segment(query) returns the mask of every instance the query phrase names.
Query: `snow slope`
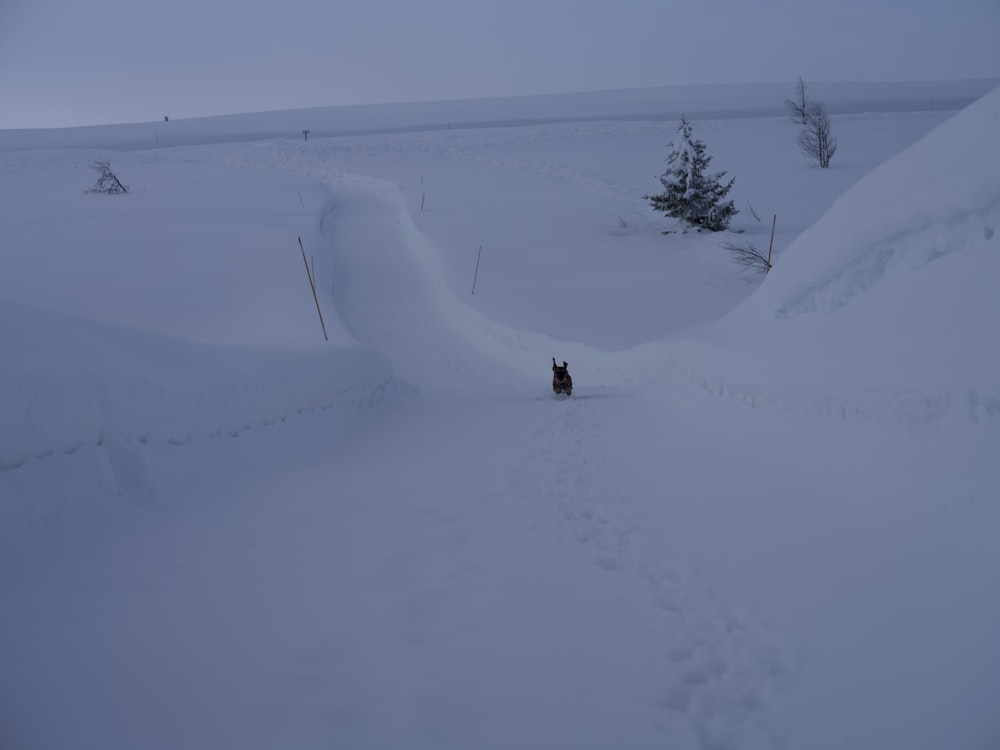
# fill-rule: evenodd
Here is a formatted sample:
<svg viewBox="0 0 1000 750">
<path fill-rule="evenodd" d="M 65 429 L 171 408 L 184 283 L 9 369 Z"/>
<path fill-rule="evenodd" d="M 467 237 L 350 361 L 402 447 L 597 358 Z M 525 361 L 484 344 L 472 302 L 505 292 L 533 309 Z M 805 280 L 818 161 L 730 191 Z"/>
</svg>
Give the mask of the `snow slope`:
<svg viewBox="0 0 1000 750">
<path fill-rule="evenodd" d="M 952 411 L 976 423 L 1000 415 L 1000 358 L 994 346 L 970 334 L 970 321 L 990 321 L 996 317 L 995 280 L 1000 269 L 996 235 L 1000 220 L 1000 186 L 995 178 L 1000 165 L 1000 92 L 994 92 L 967 108 L 913 146 L 872 171 L 836 201 L 826 214 L 795 240 L 782 257 L 780 271 L 770 275 L 760 289 L 725 317 L 705 340 L 725 341 L 722 361 L 713 366 L 718 377 L 737 371 L 742 382 L 761 389 L 741 387 L 740 398 L 782 399 L 816 385 L 816 399 L 836 391 L 829 410 L 859 413 L 886 410 L 916 423 L 935 421 Z"/>
<path fill-rule="evenodd" d="M 0 594 L 8 606 L 0 617 L 0 744 L 4 747 L 467 747 L 886 748 L 993 748 L 998 740 L 1000 596 L 997 356 L 988 336 L 996 311 L 998 91 L 959 113 L 896 113 L 896 91 L 878 114 L 836 116 L 843 161 L 821 172 L 789 149 L 795 129 L 778 117 L 696 121 L 717 162 L 737 177 L 740 241 L 767 243 L 770 224 L 753 220 L 746 203 L 780 216 L 775 269 L 765 281 L 736 270 L 717 237 L 674 234 L 644 207 L 675 124 L 643 119 L 624 103 L 613 120 L 534 124 L 427 132 L 401 108 L 367 135 L 253 142 L 206 121 L 201 146 L 110 154 L 131 195 L 85 196 L 94 152 L 70 130 L 49 149 L 0 153 L 5 275 L 0 280 Z M 553 399 L 547 384 L 550 357 L 568 360 L 577 385 L 572 399 Z M 313 262 L 330 343 L 323 341 L 296 237 Z M 469 290 L 478 245 L 485 246 L 475 296 Z M 87 132 L 113 142 L 119 131 Z"/>
</svg>

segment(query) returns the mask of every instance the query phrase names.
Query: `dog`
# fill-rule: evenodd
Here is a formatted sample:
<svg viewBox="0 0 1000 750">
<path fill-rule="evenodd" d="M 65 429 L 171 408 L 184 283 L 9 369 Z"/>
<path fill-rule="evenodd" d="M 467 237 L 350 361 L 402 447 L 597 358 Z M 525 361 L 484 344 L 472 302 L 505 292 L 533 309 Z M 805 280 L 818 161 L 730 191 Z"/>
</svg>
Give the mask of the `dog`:
<svg viewBox="0 0 1000 750">
<path fill-rule="evenodd" d="M 564 361 L 561 366 L 557 365 L 554 356 L 552 360 L 553 380 L 552 385 L 555 394 L 565 393 L 568 397 L 572 394 L 573 382 L 568 370 L 568 364 Z"/>
</svg>

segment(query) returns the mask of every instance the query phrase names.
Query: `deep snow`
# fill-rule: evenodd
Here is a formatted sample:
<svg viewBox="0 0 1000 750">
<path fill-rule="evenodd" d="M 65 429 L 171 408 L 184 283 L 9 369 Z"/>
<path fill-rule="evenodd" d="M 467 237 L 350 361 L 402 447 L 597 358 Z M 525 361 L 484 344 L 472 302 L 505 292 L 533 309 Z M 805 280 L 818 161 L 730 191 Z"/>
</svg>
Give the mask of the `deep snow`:
<svg viewBox="0 0 1000 750">
<path fill-rule="evenodd" d="M 640 196 L 654 190 L 676 123 L 627 94 L 595 94 L 584 114 L 547 99 L 358 110 L 368 134 L 253 141 L 282 114 L 174 123 L 192 145 L 139 151 L 125 128 L 0 132 L 0 222 L 4 228 L 0 304 L 0 596 L 0 746 L 9 747 L 359 747 L 994 748 L 999 741 L 1000 471 L 1000 357 L 995 346 L 1000 210 L 1000 90 L 956 113 L 899 110 L 909 92 L 885 86 L 878 107 L 859 88 L 833 121 L 842 146 L 830 170 L 813 169 L 794 148 L 794 127 L 754 90 L 718 101 L 708 87 L 695 134 L 736 181 L 737 235 L 671 234 Z M 739 269 L 721 246 L 726 240 L 766 246 L 776 213 L 776 268 L 765 281 Z M 106 156 L 133 191 L 126 196 L 89 196 L 94 156 Z M 577 386 L 571 399 L 554 399 L 548 386 L 550 357 L 568 360 Z M 324 343 L 296 238 L 312 261 L 330 342 Z M 478 247 L 483 248 L 475 296 L 470 293 Z"/>
</svg>

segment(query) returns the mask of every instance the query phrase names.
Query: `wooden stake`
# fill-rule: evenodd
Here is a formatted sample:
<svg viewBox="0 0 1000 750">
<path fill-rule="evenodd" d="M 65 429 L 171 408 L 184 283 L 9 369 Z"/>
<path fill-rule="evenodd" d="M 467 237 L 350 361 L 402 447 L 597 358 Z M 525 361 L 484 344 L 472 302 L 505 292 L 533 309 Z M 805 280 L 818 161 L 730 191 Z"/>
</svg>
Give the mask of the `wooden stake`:
<svg viewBox="0 0 1000 750">
<path fill-rule="evenodd" d="M 298 193 L 299 199 L 300 197 L 300 202 L 303 208 L 304 208 L 304 201 L 300 190 Z"/>
<path fill-rule="evenodd" d="M 422 195 L 421 206 L 421 213 L 424 209 L 424 204 L 426 196 L 426 195 L 425 191 Z"/>
<path fill-rule="evenodd" d="M 321 324 L 325 341 L 328 341 L 328 337 L 325 329 L 325 325 L 320 308 L 313 278 L 309 265 L 304 252 L 304 249 L 301 237 L 298 237 L 298 241 L 312 292 L 314 300 Z"/>
<path fill-rule="evenodd" d="M 767 273 L 771 268 L 771 257 L 776 221 L 776 213 L 773 218 L 772 227 L 772 231 L 770 240 L 766 271 Z"/>
<path fill-rule="evenodd" d="M 472 288 L 472 296 L 475 292 L 476 283 L 478 275 L 478 271 L 481 255 L 482 246 L 480 244 L 479 249 L 477 256 L 477 261 L 475 269 L 474 280 Z"/>
</svg>

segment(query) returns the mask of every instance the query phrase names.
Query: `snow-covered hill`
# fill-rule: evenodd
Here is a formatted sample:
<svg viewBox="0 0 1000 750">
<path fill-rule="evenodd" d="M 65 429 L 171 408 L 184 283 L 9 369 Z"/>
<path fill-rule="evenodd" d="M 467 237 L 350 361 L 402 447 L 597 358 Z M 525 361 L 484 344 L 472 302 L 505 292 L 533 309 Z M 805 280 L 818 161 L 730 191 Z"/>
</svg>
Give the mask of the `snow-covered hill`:
<svg viewBox="0 0 1000 750">
<path fill-rule="evenodd" d="M 357 109 L 358 120 L 311 127 L 310 139 L 272 137 L 301 112 L 158 124 L 159 149 L 138 145 L 142 126 L 0 133 L 0 261 L 0 601 L 0 747 L 107 747 L 748 748 L 993 748 L 1000 739 L 994 700 L 1000 692 L 1000 558 L 994 540 L 1000 524 L 1000 360 L 992 344 L 1000 217 L 1000 91 L 956 113 L 937 107 L 984 91 L 934 83 L 934 108 L 914 105 L 911 87 L 815 87 L 830 100 L 841 148 L 829 171 L 811 167 L 798 152 L 780 101 L 754 87 L 681 91 L 716 166 L 736 177 L 737 235 L 669 234 L 641 196 L 656 189 L 678 99 L 650 111 L 643 93 Z M 733 264 L 725 241 L 767 245 L 776 214 L 775 269 L 764 281 Z M 132 192 L 119 196 L 88 195 L 92 159 L 106 157 Z M 548 385 L 552 357 L 568 361 L 577 386 L 571 399 L 554 399 Z M 298 239 L 318 286 L 314 303 Z"/>
<path fill-rule="evenodd" d="M 791 244 L 774 273 L 752 295 L 716 325 L 691 337 L 694 350 L 709 345 L 721 359 L 708 367 L 705 378 L 744 400 L 776 401 L 843 414 L 886 412 L 920 423 L 937 421 L 948 413 L 975 422 L 1000 416 L 1000 356 L 979 322 L 997 318 L 995 281 L 1000 270 L 996 234 L 1000 221 L 1000 129 L 1000 91 L 979 100 L 911 147 L 867 174 Z M 684 358 L 695 362 L 701 355 L 689 350 Z"/>
<path fill-rule="evenodd" d="M 562 122 L 653 121 L 676 121 L 682 115 L 695 120 L 785 116 L 790 89 L 786 84 L 740 84 L 728 85 L 670 86 L 555 95 L 314 108 L 119 125 L 37 130 L 0 130 L 0 151 L 72 147 L 85 148 L 140 149 L 285 138 L 310 138 L 477 128 L 512 127 Z M 823 101 L 833 115 L 935 111 L 950 112 L 964 107 L 998 85 L 996 78 L 958 81 L 867 83 L 811 83 L 810 95 Z"/>
</svg>

